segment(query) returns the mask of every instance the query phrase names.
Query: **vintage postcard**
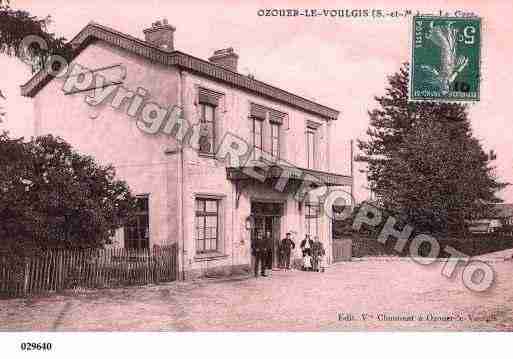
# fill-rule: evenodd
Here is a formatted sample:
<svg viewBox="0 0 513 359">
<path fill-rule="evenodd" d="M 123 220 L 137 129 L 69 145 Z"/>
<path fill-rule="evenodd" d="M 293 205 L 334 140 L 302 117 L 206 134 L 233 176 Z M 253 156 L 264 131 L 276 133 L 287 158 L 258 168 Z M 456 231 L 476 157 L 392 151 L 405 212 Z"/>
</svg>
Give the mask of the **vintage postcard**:
<svg viewBox="0 0 513 359">
<path fill-rule="evenodd" d="M 15 344 L 4 345 L 16 352 L 56 353 L 74 340 L 95 344 L 93 333 L 128 333 L 123 346 L 130 356 L 143 346 L 134 338 L 154 338 L 148 333 L 251 332 L 250 341 L 263 341 L 262 333 L 295 332 L 513 332 L 513 154 L 513 125 L 509 119 L 512 77 L 508 62 L 513 49 L 512 4 L 505 1 L 313 1 L 152 0 L 72 1 L 0 0 L 0 341 L 17 332 Z M 302 351 L 297 339 L 290 348 L 319 356 L 312 345 Z M 69 340 L 45 335 L 76 332 Z M 196 341 L 187 347 L 207 349 Z"/>
</svg>

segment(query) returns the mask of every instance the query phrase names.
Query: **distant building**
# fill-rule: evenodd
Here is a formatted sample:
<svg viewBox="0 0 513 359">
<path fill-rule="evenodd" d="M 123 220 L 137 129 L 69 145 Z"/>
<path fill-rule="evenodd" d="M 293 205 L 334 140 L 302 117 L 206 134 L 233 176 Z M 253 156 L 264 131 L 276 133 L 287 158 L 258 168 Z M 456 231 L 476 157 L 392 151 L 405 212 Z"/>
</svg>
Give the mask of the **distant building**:
<svg viewBox="0 0 513 359">
<path fill-rule="evenodd" d="M 469 231 L 473 233 L 493 233 L 497 231 L 505 226 L 509 226 L 513 225 L 513 204 L 500 203 L 502 204 L 492 204 L 492 211 L 495 214 L 488 218 L 484 218 L 471 221 L 469 227 Z"/>
</svg>

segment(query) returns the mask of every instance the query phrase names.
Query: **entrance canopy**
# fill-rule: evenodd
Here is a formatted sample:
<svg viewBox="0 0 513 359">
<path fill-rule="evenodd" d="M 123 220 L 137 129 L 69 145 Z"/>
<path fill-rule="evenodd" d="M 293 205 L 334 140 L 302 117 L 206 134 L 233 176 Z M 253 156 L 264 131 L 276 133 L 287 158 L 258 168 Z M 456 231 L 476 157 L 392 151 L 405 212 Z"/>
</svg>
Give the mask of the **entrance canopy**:
<svg viewBox="0 0 513 359">
<path fill-rule="evenodd" d="M 313 188 L 327 186 L 344 186 L 351 185 L 351 177 L 343 175 L 321 171 L 290 166 L 280 165 L 274 165 L 270 166 L 258 166 L 228 167 L 226 168 L 228 180 L 235 182 L 237 196 L 236 200 L 237 206 L 242 189 L 252 183 L 258 182 L 267 185 L 272 188 L 279 188 L 285 192 L 294 193 L 300 186 L 307 186 Z"/>
<path fill-rule="evenodd" d="M 267 180 L 280 180 L 287 181 L 288 185 L 299 182 L 308 182 L 316 186 L 342 186 L 351 185 L 351 177 L 349 176 L 333 173 L 316 170 L 302 168 L 282 165 L 275 165 L 271 166 L 227 167 L 227 178 L 232 181 L 257 179 L 261 179 L 261 175 Z"/>
</svg>

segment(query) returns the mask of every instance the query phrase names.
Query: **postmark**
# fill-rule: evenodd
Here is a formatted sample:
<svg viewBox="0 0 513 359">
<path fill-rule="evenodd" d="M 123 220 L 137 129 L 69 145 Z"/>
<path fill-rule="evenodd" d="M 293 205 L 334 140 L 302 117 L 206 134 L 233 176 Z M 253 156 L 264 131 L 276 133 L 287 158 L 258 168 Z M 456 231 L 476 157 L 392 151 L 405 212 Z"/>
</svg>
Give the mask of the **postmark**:
<svg viewBox="0 0 513 359">
<path fill-rule="evenodd" d="M 479 101 L 480 95 L 481 30 L 481 19 L 477 17 L 467 18 L 423 16 L 414 16 L 412 27 L 412 42 L 409 97 L 410 101 L 427 101 L 472 102 Z"/>
</svg>

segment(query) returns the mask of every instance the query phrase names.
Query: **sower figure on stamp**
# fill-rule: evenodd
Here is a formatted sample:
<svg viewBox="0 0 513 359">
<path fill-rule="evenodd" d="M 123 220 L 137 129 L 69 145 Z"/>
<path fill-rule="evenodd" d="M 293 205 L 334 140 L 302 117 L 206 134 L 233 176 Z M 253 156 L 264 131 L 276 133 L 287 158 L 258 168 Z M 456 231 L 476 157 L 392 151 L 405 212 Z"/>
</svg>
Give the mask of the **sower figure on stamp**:
<svg viewBox="0 0 513 359">
<path fill-rule="evenodd" d="M 287 270 L 290 269 L 290 262 L 291 252 L 295 247 L 295 243 L 292 241 L 290 232 L 288 232 L 285 237 L 281 242 L 281 249 L 282 253 L 283 265 Z"/>
<path fill-rule="evenodd" d="M 265 277 L 266 276 L 265 271 L 267 252 L 266 244 L 263 236 L 261 232 L 257 232 L 256 237 L 252 244 L 252 253 L 255 258 L 255 264 L 254 271 L 255 277 L 258 277 L 258 270 L 260 264 L 260 274 Z"/>
</svg>

